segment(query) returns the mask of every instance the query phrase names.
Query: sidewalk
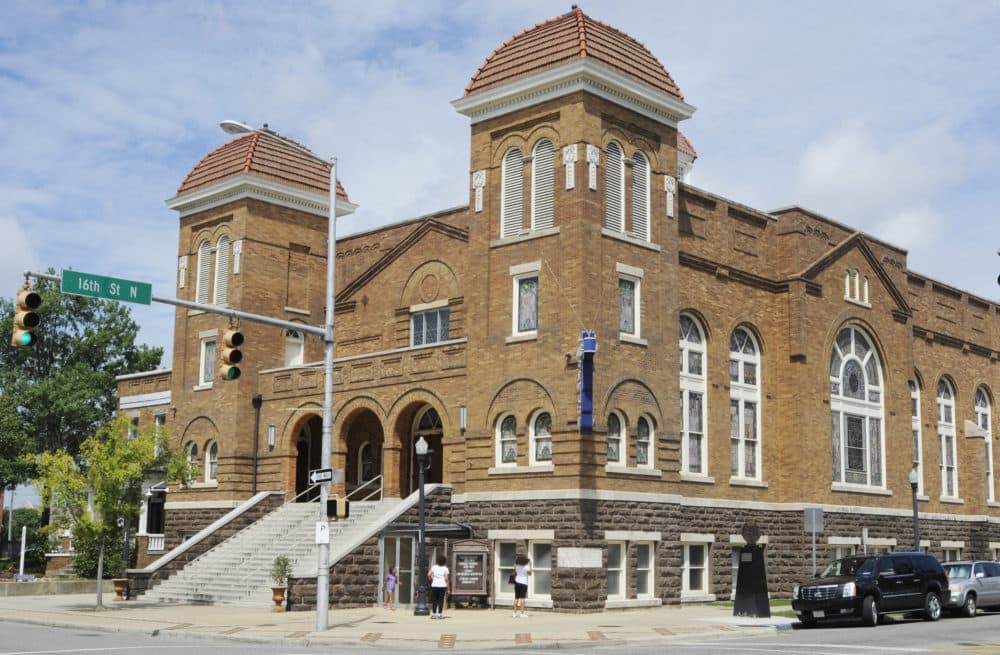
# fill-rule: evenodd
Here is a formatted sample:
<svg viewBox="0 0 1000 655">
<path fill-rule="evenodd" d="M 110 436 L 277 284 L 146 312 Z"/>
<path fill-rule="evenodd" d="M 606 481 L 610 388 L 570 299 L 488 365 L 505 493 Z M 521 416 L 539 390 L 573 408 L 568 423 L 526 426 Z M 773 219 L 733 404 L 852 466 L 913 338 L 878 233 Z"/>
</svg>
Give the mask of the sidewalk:
<svg viewBox="0 0 1000 655">
<path fill-rule="evenodd" d="M 795 620 L 781 617 L 766 619 L 732 617 L 730 608 L 704 605 L 630 610 L 610 610 L 594 614 L 571 614 L 552 612 L 529 612 L 529 618 L 513 619 L 509 609 L 453 609 L 441 621 L 412 615 L 412 608 L 389 611 L 378 608 L 337 609 L 329 611 L 328 631 L 317 633 L 315 612 L 274 613 L 264 609 L 149 603 L 137 601 L 113 602 L 114 594 L 105 594 L 103 611 L 95 611 L 95 594 L 27 596 L 0 599 L 0 616 L 7 620 L 55 626 L 200 638 L 244 640 L 302 645 L 362 644 L 387 648 L 401 647 L 446 649 L 464 651 L 490 648 L 527 647 L 539 648 L 605 646 L 641 641 L 646 642 L 725 638 L 762 634 L 789 627 Z"/>
</svg>

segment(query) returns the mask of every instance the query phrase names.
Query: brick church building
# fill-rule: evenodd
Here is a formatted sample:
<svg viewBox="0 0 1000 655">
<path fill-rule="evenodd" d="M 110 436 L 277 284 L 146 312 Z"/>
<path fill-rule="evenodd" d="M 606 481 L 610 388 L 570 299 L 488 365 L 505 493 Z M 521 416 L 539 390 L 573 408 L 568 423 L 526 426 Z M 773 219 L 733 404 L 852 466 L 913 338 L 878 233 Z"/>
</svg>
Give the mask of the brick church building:
<svg viewBox="0 0 1000 655">
<path fill-rule="evenodd" d="M 470 122 L 469 203 L 338 240 L 332 465 L 346 472 L 336 491 L 375 490 L 384 498 L 409 499 L 418 486 L 413 444 L 422 436 L 433 451 L 427 475 L 433 522 L 488 544 L 492 596 L 502 605 L 513 598 L 506 578 L 516 552 L 525 550 L 535 563 L 528 605 L 566 610 L 653 605 L 730 597 L 743 524 L 757 522 L 765 548 L 772 593 L 785 594 L 810 571 L 812 536 L 802 528 L 805 508 L 824 509 L 824 529 L 817 539 L 820 560 L 853 552 L 914 548 L 910 471 L 915 470 L 922 547 L 941 559 L 1000 556 L 1000 508 L 994 428 L 1000 384 L 1000 304 L 908 270 L 906 250 L 798 205 L 765 212 L 691 184 L 696 151 L 678 129 L 695 111 L 665 67 L 636 39 L 575 9 L 529 28 L 502 44 L 476 71 L 454 108 Z M 194 310 L 176 310 L 172 369 L 119 378 L 120 411 L 144 424 L 164 425 L 199 471 L 193 485 L 151 480 L 139 527 L 143 566 L 266 490 L 309 498 L 308 471 L 320 465 L 323 343 L 296 331 L 243 322 L 245 364 L 239 380 L 220 380 L 216 364 L 229 318 Z M 177 297 L 313 325 L 323 324 L 329 169 L 294 142 L 266 127 L 223 144 L 196 164 L 167 204 L 179 214 Z M 392 561 L 408 576 L 416 567 L 411 515 L 388 519 L 351 557 L 378 569 Z M 334 572 L 332 602 L 377 602 L 376 582 L 352 587 Z M 337 188 L 337 214 L 356 209 L 345 189 Z M 444 527 L 431 541 L 448 550 Z"/>
</svg>

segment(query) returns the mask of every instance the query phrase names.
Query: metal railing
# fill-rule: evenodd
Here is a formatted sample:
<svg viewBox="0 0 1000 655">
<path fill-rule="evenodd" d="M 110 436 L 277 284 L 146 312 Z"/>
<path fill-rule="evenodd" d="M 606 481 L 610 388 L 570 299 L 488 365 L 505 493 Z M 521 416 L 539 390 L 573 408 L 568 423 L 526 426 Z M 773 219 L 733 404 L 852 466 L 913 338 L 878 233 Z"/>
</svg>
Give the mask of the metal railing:
<svg viewBox="0 0 1000 655">
<path fill-rule="evenodd" d="M 383 476 L 380 474 L 357 487 L 352 491 L 348 493 L 346 497 L 348 501 L 362 502 L 374 499 L 380 502 L 383 498 Z M 372 488 L 366 495 L 362 495 L 362 491 L 368 487 Z"/>
</svg>

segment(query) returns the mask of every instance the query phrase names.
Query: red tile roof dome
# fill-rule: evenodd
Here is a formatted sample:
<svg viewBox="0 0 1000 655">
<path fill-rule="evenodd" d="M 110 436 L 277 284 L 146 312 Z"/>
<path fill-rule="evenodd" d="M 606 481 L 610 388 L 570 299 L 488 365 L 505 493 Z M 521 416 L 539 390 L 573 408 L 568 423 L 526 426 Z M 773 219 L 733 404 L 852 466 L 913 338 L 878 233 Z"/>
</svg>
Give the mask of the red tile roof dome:
<svg viewBox="0 0 1000 655">
<path fill-rule="evenodd" d="M 178 196 L 236 176 L 247 175 L 317 193 L 329 194 L 330 166 L 300 144 L 269 129 L 265 126 L 258 131 L 242 135 L 210 152 L 191 170 L 177 190 Z M 350 201 L 339 180 L 337 184 L 337 195 L 341 200 Z"/>
<path fill-rule="evenodd" d="M 697 152 L 689 140 L 682 132 L 678 130 L 677 137 L 677 149 L 689 155 L 694 159 L 697 159 Z"/>
<path fill-rule="evenodd" d="M 591 18 L 574 4 L 570 12 L 527 29 L 508 40 L 495 51 L 474 74 L 465 91 L 465 97 L 494 87 L 504 83 L 549 69 L 579 58 L 590 58 L 659 91 L 683 100 L 683 95 L 665 68 L 647 48 L 632 37 L 605 23 Z"/>
</svg>

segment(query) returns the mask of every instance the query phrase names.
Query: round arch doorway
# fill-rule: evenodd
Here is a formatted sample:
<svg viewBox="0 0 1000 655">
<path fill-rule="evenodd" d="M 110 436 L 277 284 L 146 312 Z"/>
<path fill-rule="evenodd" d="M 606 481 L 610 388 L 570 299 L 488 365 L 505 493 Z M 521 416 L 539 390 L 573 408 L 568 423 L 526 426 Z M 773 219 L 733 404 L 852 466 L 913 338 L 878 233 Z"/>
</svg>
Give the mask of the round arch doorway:
<svg viewBox="0 0 1000 655">
<path fill-rule="evenodd" d="M 311 414 L 296 430 L 295 445 L 296 449 L 295 480 L 295 496 L 302 494 L 310 485 L 308 478 L 310 470 L 320 468 L 322 447 L 322 418 Z M 298 502 L 306 502 L 319 497 L 319 489 L 317 488 L 311 492 L 298 498 Z"/>
<path fill-rule="evenodd" d="M 425 473 L 425 483 L 439 483 L 443 481 L 443 449 L 442 445 L 443 429 L 439 413 L 432 407 L 427 405 L 417 410 L 413 423 L 408 446 L 409 460 L 412 464 L 409 468 L 408 487 L 410 493 L 417 490 L 419 482 L 419 473 L 414 449 L 418 438 L 423 437 L 427 443 L 430 451 L 430 458 L 429 465 Z"/>
</svg>

